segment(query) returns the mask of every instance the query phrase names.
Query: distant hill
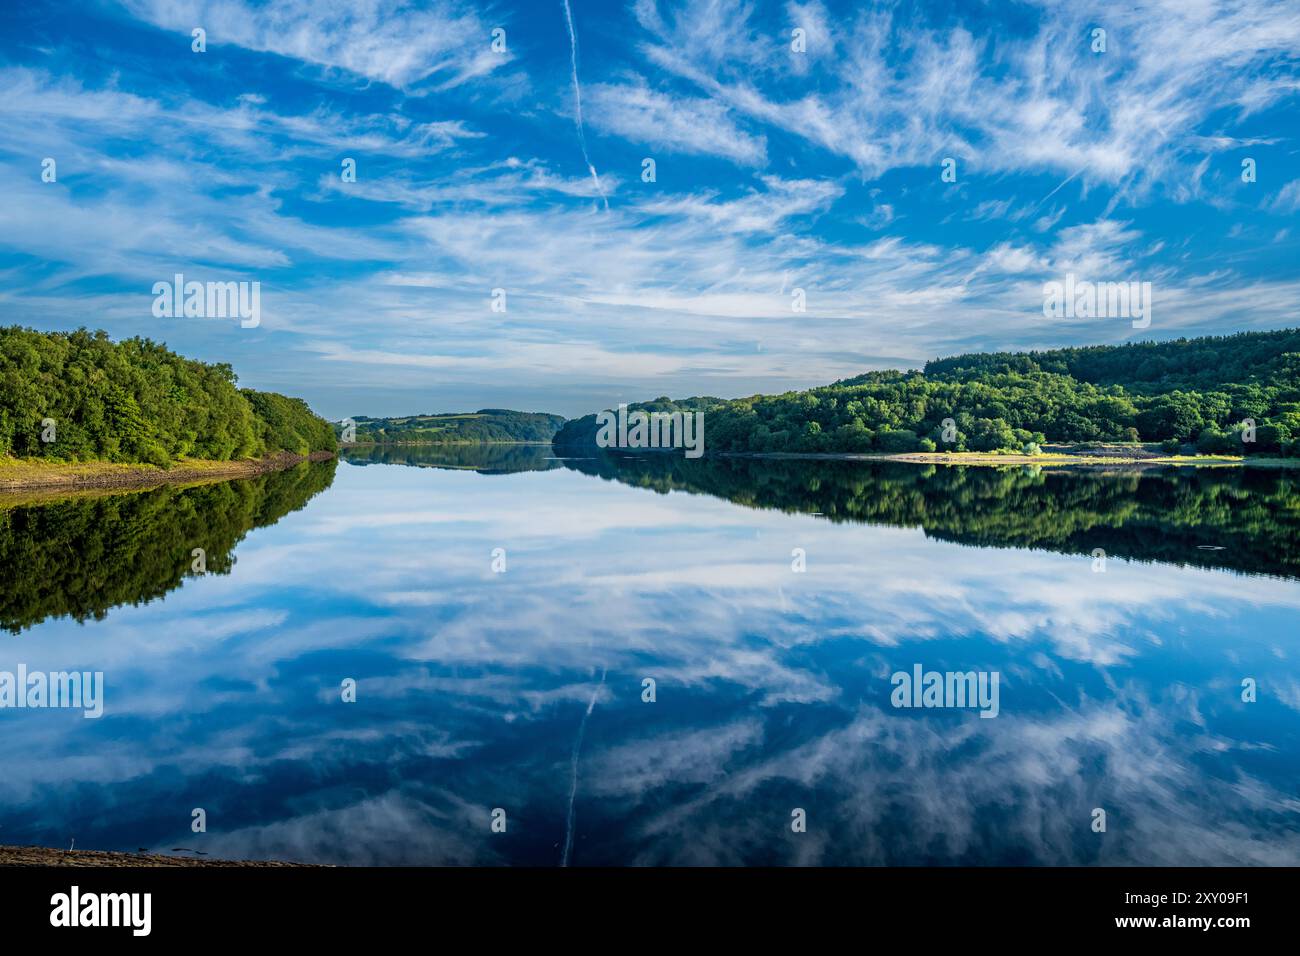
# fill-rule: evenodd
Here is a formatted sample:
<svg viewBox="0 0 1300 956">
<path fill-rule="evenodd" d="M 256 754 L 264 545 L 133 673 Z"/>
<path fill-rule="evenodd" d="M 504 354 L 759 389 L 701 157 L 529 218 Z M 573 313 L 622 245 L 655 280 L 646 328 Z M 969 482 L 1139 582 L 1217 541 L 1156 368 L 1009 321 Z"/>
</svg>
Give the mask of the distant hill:
<svg viewBox="0 0 1300 956">
<path fill-rule="evenodd" d="M 483 409 L 472 413 L 424 414 L 393 418 L 374 418 L 366 416 L 354 416 L 357 443 L 394 444 L 455 444 L 521 442 L 550 442 L 565 421 L 564 416 L 500 409 Z M 342 426 L 336 424 L 336 430 L 341 436 Z"/>
<path fill-rule="evenodd" d="M 923 370 L 871 372 L 810 390 L 729 400 L 661 398 L 629 409 L 670 411 L 695 408 L 705 412 L 705 451 L 760 452 L 852 452 L 897 453 L 943 450 L 989 452 L 1051 442 L 1162 442 L 1170 452 L 1187 447 L 1204 453 L 1300 455 L 1300 329 L 1022 353 L 977 353 L 928 362 Z M 597 419 L 592 415 L 569 422 L 554 439 L 559 448 L 592 448 L 596 446 Z M 1244 420 L 1255 424 L 1255 442 L 1242 442 Z"/>
</svg>

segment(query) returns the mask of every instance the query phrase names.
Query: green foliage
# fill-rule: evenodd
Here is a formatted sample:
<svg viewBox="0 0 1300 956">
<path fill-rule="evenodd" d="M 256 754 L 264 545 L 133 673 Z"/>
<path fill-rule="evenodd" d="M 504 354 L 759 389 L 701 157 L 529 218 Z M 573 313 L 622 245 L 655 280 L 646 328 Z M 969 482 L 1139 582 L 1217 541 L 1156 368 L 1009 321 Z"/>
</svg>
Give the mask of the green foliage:
<svg viewBox="0 0 1300 956">
<path fill-rule="evenodd" d="M 1195 442 L 1225 449 L 1219 437 L 1247 417 L 1256 420 L 1259 440 L 1253 445 L 1237 442 L 1230 452 L 1292 453 L 1300 430 L 1300 329 L 1230 336 L 1013 354 L 997 353 L 966 355 L 929 362 L 922 372 L 873 372 L 807 391 L 732 400 L 692 399 L 676 404 L 664 399 L 630 408 L 648 410 L 663 403 L 705 410 L 706 450 L 726 452 L 903 452 L 920 450 L 925 439 L 942 451 L 1021 451 L 1026 444 L 1052 442 Z M 595 416 L 568 422 L 556 437 L 556 445 L 589 448 L 595 445 Z M 953 441 L 944 441 L 947 418 L 956 426 L 946 434 Z"/>
<path fill-rule="evenodd" d="M 289 451 L 304 456 L 313 451 L 324 450 L 334 451 L 337 446 L 334 426 L 313 413 L 303 400 L 268 392 L 260 392 L 242 388 L 241 393 L 251 406 L 258 421 L 258 437 L 266 448 Z"/>
<path fill-rule="evenodd" d="M 1284 454 L 1286 450 L 1291 444 L 1292 434 L 1290 427 L 1284 423 L 1258 425 L 1255 446 L 1251 451 L 1267 454 Z"/>
<path fill-rule="evenodd" d="M 906 429 L 889 429 L 880 432 L 876 437 L 873 450 L 883 453 L 898 453 L 919 452 L 921 448 L 921 440 L 914 431 Z"/>
<path fill-rule="evenodd" d="M 1195 443 L 1197 452 L 1201 454 L 1216 455 L 1230 455 L 1240 453 L 1242 448 L 1241 444 L 1234 435 L 1215 426 L 1209 426 L 1202 430 Z"/>
<path fill-rule="evenodd" d="M 427 414 L 398 418 L 372 418 L 365 416 L 355 416 L 357 443 L 396 444 L 455 444 L 521 442 L 550 442 L 565 421 L 563 416 L 498 409 L 483 409 L 474 413 L 458 414 Z M 335 433 L 341 435 L 342 426 L 335 426 Z"/>
<path fill-rule="evenodd" d="M 225 460 L 254 457 L 278 450 L 333 450 L 331 429 L 298 401 L 237 388 L 231 366 L 190 361 L 147 339 L 131 338 L 114 344 L 104 332 L 47 333 L 15 326 L 0 328 L 0 455 L 80 461 L 95 460 L 148 463 L 164 467 L 180 457 Z M 43 421 L 53 420 L 55 441 L 42 441 Z"/>
</svg>

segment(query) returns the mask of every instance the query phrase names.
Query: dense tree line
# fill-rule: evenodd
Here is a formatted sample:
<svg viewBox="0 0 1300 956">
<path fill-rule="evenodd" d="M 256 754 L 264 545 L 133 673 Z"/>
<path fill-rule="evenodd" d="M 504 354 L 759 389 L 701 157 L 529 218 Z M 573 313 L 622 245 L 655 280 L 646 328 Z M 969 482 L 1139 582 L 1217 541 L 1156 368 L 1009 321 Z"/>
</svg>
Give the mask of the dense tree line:
<svg viewBox="0 0 1300 956">
<path fill-rule="evenodd" d="M 0 329 L 0 455 L 84 461 L 142 462 L 165 466 L 182 457 L 221 460 L 256 457 L 282 450 L 300 453 L 335 449 L 333 429 L 299 400 L 236 387 L 236 375 L 227 363 L 210 364 L 183 358 L 162 345 L 140 337 L 113 343 L 104 331 L 44 332 L 13 326 Z"/>
<path fill-rule="evenodd" d="M 376 418 L 355 415 L 356 442 L 382 444 L 460 444 L 514 442 L 550 442 L 565 420 L 563 416 L 541 413 L 521 412 L 503 409 L 483 409 L 473 413 L 453 414 L 426 414 L 395 418 Z M 341 426 L 335 430 L 341 434 Z"/>
<path fill-rule="evenodd" d="M 305 401 L 269 392 L 260 392 L 250 389 L 240 389 L 241 393 L 252 407 L 258 427 L 258 434 L 264 448 L 268 450 L 284 450 L 303 455 L 320 450 L 334 450 L 336 446 L 335 430 L 332 424 L 313 413 Z"/>
<path fill-rule="evenodd" d="M 716 398 L 660 399 L 630 408 L 663 411 L 697 409 L 706 411 L 706 447 L 712 451 L 799 452 L 1019 451 L 1049 442 L 1161 442 L 1169 452 L 1300 454 L 1300 329 L 1164 342 L 1019 353 L 985 353 L 932 361 L 922 370 L 873 372 L 806 391 L 724 401 Z M 595 444 L 596 419 L 591 416 L 568 423 L 557 436 L 556 445 L 589 447 Z M 1248 419 L 1254 423 L 1254 443 L 1249 440 Z"/>
</svg>

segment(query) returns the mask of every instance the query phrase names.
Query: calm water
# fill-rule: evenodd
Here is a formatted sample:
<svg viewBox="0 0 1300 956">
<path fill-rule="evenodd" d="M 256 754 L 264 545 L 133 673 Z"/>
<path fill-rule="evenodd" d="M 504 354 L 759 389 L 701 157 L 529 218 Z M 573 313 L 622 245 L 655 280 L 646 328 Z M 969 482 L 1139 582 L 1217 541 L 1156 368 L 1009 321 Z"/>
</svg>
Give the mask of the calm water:
<svg viewBox="0 0 1300 956">
<path fill-rule="evenodd" d="M 554 460 L 548 448 L 382 451 L 247 482 L 0 509 L 0 669 L 103 671 L 106 712 L 96 721 L 69 710 L 0 709 L 0 843 L 159 850 L 350 864 L 1263 864 L 1300 864 L 1300 486 L 1285 473 L 1227 471 L 1129 476 L 828 463 Z M 998 672 L 1001 713 L 892 707 L 890 674 L 924 670 Z M 191 833 L 192 809 L 207 811 L 207 833 Z M 193 548 L 204 548 L 208 573 L 191 572 Z M 505 810 L 506 833 L 491 832 L 492 809 Z M 1242 701 L 1244 678 L 1258 682 L 1258 701 Z M 1093 832 L 1093 808 L 1106 810 L 1106 833 Z M 356 702 L 341 700 L 344 679 L 357 681 Z M 805 811 L 807 832 L 792 832 L 793 810 Z M 807 571 L 792 571 L 793 549 L 803 549 Z M 493 573 L 495 548 L 505 549 L 505 573 Z M 642 701 L 645 678 L 655 680 L 655 701 Z"/>
</svg>

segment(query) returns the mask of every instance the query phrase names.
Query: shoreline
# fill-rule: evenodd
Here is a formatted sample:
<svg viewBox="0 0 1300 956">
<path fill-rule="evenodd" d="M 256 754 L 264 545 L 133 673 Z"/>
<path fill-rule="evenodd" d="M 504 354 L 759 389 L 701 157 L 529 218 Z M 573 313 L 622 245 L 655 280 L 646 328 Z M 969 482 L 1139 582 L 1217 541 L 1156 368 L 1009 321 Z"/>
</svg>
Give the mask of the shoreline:
<svg viewBox="0 0 1300 956">
<path fill-rule="evenodd" d="M 1293 466 L 1288 459 L 1262 458 L 1257 460 L 1232 456 L 1176 456 L 1134 457 L 1096 455 L 1043 453 L 1039 455 L 982 453 L 976 452 L 948 453 L 924 452 L 888 454 L 853 453 L 729 452 L 722 452 L 715 457 L 751 459 L 852 461 L 878 461 L 929 464 L 984 466 L 1092 466 L 1145 468 L 1150 467 L 1239 467 L 1243 466 L 1300 467 L 1300 459 Z"/>
<path fill-rule="evenodd" d="M 706 452 L 703 458 L 715 458 L 827 461 L 880 461 L 935 465 L 1008 466 L 1137 468 L 1164 467 L 1194 468 L 1227 467 L 1300 468 L 1300 459 L 1261 455 L 1256 457 L 1224 455 L 1168 455 L 1135 448 L 1136 454 L 1064 452 L 1045 449 L 1061 446 L 1046 446 L 1040 454 L 969 452 L 918 452 L 896 453 L 846 452 Z M 356 442 L 339 444 L 340 453 L 351 449 L 523 445 L 531 446 L 550 445 L 561 459 L 576 450 L 572 445 L 556 448 L 552 442 Z M 616 452 L 665 453 L 676 449 L 617 449 Z M 1128 451 L 1123 446 L 1113 445 L 1112 449 Z M 594 449 L 597 453 L 611 449 Z"/>
<path fill-rule="evenodd" d="M 869 461 L 932 465 L 990 467 L 1034 466 L 1050 468 L 1095 468 L 1139 470 L 1149 468 L 1234 468 L 1244 467 L 1284 469 L 1300 468 L 1300 458 L 1284 458 L 1273 456 L 1250 457 L 1219 455 L 1188 456 L 1176 455 L 1130 455 L 1045 452 L 1040 454 L 963 452 L 951 453 L 929 452 L 893 453 L 825 452 L 728 452 L 706 452 L 700 460 L 738 459 L 743 460 L 829 461 L 842 462 Z M 652 455 L 667 455 L 680 449 L 591 449 L 566 446 L 555 449 L 559 458 L 588 459 L 607 454 L 613 457 L 643 458 Z"/>
<path fill-rule="evenodd" d="M 54 492 L 112 490 L 146 490 L 166 485 L 196 484 L 250 477 L 283 470 L 308 461 L 325 461 L 337 456 L 332 452 L 316 451 L 305 456 L 284 452 L 258 459 L 230 461 L 195 459 L 181 460 L 168 469 L 146 464 L 104 462 L 71 462 L 0 458 L 0 504 L 10 492 Z"/>
<path fill-rule="evenodd" d="M 363 448 L 419 447 L 448 447 L 520 445 L 537 446 L 549 446 L 553 443 L 548 440 L 529 441 L 521 440 L 512 440 L 508 441 L 468 441 L 446 442 L 338 442 L 339 451 Z"/>
<path fill-rule="evenodd" d="M 79 850 L 62 850 L 37 846 L 0 846 L 0 867 L 22 867 L 26 866 L 91 867 L 119 868 L 124 867 L 267 867 L 309 867 L 314 865 L 280 861 L 234 860 L 173 856 L 162 853 L 146 852 L 133 853 L 113 851 Z"/>
</svg>

